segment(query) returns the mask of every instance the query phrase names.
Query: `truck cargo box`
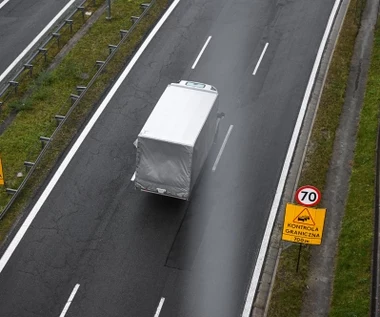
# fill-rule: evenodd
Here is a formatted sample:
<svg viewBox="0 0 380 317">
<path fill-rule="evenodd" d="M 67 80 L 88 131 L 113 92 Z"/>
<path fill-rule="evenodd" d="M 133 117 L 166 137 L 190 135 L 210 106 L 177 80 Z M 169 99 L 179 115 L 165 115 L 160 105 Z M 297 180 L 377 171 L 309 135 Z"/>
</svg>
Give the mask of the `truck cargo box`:
<svg viewBox="0 0 380 317">
<path fill-rule="evenodd" d="M 144 191 L 173 197 L 188 200 L 192 189 L 202 169 L 204 163 L 212 146 L 217 131 L 218 119 L 218 92 L 214 87 L 204 84 L 186 81 L 168 85 L 138 136 L 136 162 L 135 187 Z"/>
</svg>

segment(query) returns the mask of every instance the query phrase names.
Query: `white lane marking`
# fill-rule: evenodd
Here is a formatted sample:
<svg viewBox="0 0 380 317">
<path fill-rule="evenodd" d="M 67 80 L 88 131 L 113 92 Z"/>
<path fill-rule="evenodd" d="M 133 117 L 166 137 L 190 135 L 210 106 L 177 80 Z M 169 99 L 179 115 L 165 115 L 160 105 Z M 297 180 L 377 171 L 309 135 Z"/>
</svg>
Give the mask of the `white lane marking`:
<svg viewBox="0 0 380 317">
<path fill-rule="evenodd" d="M 163 296 L 160 301 L 155 314 L 154 317 L 159 317 L 160 313 L 164 303 L 165 299 Z"/>
<path fill-rule="evenodd" d="M 55 186 L 68 165 L 82 143 L 102 113 L 122 83 L 146 48 L 168 17 L 180 1 L 181 0 L 174 0 L 171 5 L 151 32 L 129 63 L 117 81 L 103 101 L 78 138 L 63 161 L 40 197 L 30 212 L 28 216 L 22 225 L 3 255 L 0 260 L 0 274 L 13 253 L 42 206 Z"/>
<path fill-rule="evenodd" d="M 206 48 L 212 37 L 213 36 L 209 36 L 200 52 L 193 65 L 192 68 L 193 69 L 195 68 L 198 62 L 201 57 L 201 56 Z"/>
<path fill-rule="evenodd" d="M 256 75 L 256 73 L 260 65 L 263 58 L 268 47 L 269 43 L 266 43 L 259 59 L 253 72 L 253 75 Z"/>
<path fill-rule="evenodd" d="M 274 223 L 280 203 L 282 194 L 293 155 L 295 150 L 296 144 L 303 120 L 306 112 L 307 106 L 316 77 L 319 66 L 321 62 L 323 52 L 325 48 L 334 20 L 335 16 L 340 4 L 341 0 L 336 0 L 329 18 L 310 76 L 297 120 L 293 132 L 284 163 L 280 178 L 270 212 L 267 224 L 260 249 L 252 277 L 245 304 L 242 317 L 249 317 L 259 281 L 267 250 Z"/>
<path fill-rule="evenodd" d="M 233 126 L 234 125 L 230 125 L 230 126 L 223 142 L 217 157 L 214 164 L 212 168 L 212 171 L 215 171 L 216 169 L 222 154 L 231 132 L 232 132 Z"/>
<path fill-rule="evenodd" d="M 74 298 L 74 297 L 80 286 L 80 284 L 76 284 L 64 308 L 59 317 L 64 317 L 66 314 Z"/>
<path fill-rule="evenodd" d="M 0 76 L 0 83 L 8 74 L 21 60 L 32 48 L 41 38 L 54 24 L 69 8 L 76 0 L 70 0 L 66 5 L 46 26 L 33 40 L 19 55 L 8 67 Z M 4 2 L 0 4 L 0 10 L 2 5 L 7 3 L 4 3 Z"/>
<path fill-rule="evenodd" d="M 4 0 L 4 1 L 0 3 L 0 9 L 7 4 L 10 0 Z"/>
<path fill-rule="evenodd" d="M 132 183 L 135 179 L 136 173 L 135 171 L 131 179 Z"/>
</svg>

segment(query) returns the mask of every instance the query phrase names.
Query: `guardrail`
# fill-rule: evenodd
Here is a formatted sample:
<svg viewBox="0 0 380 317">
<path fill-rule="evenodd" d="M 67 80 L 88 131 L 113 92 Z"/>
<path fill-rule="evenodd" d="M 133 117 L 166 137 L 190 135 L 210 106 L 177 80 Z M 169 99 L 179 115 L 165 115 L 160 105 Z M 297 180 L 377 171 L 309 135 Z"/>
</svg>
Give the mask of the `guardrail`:
<svg viewBox="0 0 380 317">
<path fill-rule="evenodd" d="M 7 99 L 11 95 L 6 93 L 14 89 L 15 93 L 17 93 L 17 89 L 19 85 L 20 77 L 25 71 L 28 71 L 31 77 L 33 73 L 34 62 L 39 56 L 43 56 L 45 63 L 47 59 L 48 47 L 49 42 L 53 41 L 57 42 L 58 48 L 60 45 L 61 30 L 66 26 L 68 26 L 71 34 L 73 31 L 73 18 L 76 13 L 81 12 L 84 21 L 86 8 L 85 3 L 90 1 L 95 7 L 96 3 L 96 0 L 85 0 L 78 6 L 77 5 L 73 11 L 65 17 L 63 21 L 46 39 L 32 54 L 24 63 L 14 74 L 11 78 L 5 85 L 0 92 L 0 98 L 4 98 L 0 102 L 0 111 L 3 104 Z"/>
<path fill-rule="evenodd" d="M 129 30 L 120 30 L 120 34 L 121 38 L 118 44 L 116 45 L 109 44 L 109 54 L 105 61 L 96 61 L 96 65 L 98 68 L 96 72 L 90 80 L 87 86 L 77 86 L 77 94 L 71 94 L 68 99 L 72 104 L 65 115 L 59 114 L 54 115 L 58 125 L 50 137 L 40 136 L 40 140 L 43 145 L 42 149 L 38 156 L 34 162 L 29 161 L 25 161 L 24 164 L 28 171 L 22 182 L 17 189 L 10 188 L 6 188 L 6 192 L 12 195 L 12 197 L 0 214 L 0 220 L 1 220 L 16 200 L 22 190 L 34 172 L 51 145 L 55 137 L 71 114 L 85 95 L 89 89 L 100 75 L 111 60 L 121 45 L 125 42 L 144 16 L 145 16 L 156 2 L 156 0 L 151 0 L 151 3 L 144 3 L 140 5 L 143 11 L 140 16 L 131 16 L 132 25 Z"/>
</svg>

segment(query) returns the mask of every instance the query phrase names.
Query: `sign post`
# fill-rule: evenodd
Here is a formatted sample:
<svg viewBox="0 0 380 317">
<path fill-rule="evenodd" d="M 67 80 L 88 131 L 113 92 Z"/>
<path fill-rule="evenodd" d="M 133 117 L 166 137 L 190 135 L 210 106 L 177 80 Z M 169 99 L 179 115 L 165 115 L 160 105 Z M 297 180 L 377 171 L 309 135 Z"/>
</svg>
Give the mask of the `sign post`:
<svg viewBox="0 0 380 317">
<path fill-rule="evenodd" d="M 1 156 L 0 158 L 0 186 L 3 186 L 4 184 L 4 176 L 3 172 L 2 163 Z"/>
<path fill-rule="evenodd" d="M 300 257 L 301 257 L 302 244 L 299 244 L 299 249 L 297 261 L 296 272 L 297 274 L 299 270 Z"/>
</svg>

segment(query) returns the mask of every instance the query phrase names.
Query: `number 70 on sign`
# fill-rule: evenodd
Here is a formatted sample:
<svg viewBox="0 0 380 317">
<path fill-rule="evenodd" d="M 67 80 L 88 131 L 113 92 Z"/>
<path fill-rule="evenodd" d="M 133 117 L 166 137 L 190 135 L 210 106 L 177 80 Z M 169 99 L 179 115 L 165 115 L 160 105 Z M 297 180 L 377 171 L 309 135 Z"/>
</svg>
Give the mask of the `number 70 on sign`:
<svg viewBox="0 0 380 317">
<path fill-rule="evenodd" d="M 321 198 L 321 192 L 315 187 L 310 185 L 306 185 L 299 188 L 296 192 L 295 198 L 297 202 L 301 205 L 310 207 L 316 205 L 320 202 Z"/>
</svg>

